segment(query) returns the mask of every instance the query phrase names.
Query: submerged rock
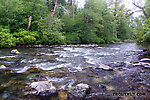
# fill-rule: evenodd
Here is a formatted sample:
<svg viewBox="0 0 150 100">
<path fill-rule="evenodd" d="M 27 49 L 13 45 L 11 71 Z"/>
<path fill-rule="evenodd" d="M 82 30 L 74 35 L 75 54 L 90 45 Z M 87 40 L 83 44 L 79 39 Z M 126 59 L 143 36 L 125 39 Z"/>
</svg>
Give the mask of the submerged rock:
<svg viewBox="0 0 150 100">
<path fill-rule="evenodd" d="M 16 49 L 15 50 L 11 50 L 11 54 L 17 54 L 17 55 L 21 53 Z"/>
<path fill-rule="evenodd" d="M 32 67 L 28 69 L 27 72 L 32 73 L 37 73 L 41 71 L 43 71 L 41 70 L 43 69 Z"/>
<path fill-rule="evenodd" d="M 67 100 L 68 98 L 68 92 L 62 90 L 61 89 L 58 93 L 59 100 Z"/>
<path fill-rule="evenodd" d="M 106 90 L 109 91 L 114 91 L 116 89 L 112 86 L 106 86 Z"/>
<path fill-rule="evenodd" d="M 0 69 L 6 69 L 8 68 L 4 65 L 2 65 L 1 64 Z"/>
<path fill-rule="evenodd" d="M 29 88 L 30 91 L 28 91 L 24 94 L 27 95 L 31 94 L 36 95 L 49 95 L 55 93 L 56 93 L 56 89 L 52 84 L 51 82 L 47 81 L 41 81 L 37 82 L 34 82 L 30 84 L 28 88 Z"/>
</svg>

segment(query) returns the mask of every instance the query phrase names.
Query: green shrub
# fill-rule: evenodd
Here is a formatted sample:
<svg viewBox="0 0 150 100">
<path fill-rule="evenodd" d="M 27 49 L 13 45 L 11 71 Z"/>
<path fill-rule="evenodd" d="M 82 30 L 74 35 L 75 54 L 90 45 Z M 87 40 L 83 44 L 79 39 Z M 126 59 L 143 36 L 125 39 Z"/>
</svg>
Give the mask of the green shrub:
<svg viewBox="0 0 150 100">
<path fill-rule="evenodd" d="M 16 36 L 17 42 L 18 45 L 24 44 L 22 45 L 31 44 L 36 44 L 36 40 L 40 37 L 39 36 L 37 32 L 32 32 L 21 29 L 20 28 L 19 32 L 16 32 L 12 35 L 14 35 L 15 38 Z"/>
<path fill-rule="evenodd" d="M 150 31 L 149 31 L 143 36 L 143 40 L 144 44 L 150 44 Z"/>
<path fill-rule="evenodd" d="M 96 41 L 97 44 L 102 44 L 106 42 L 101 38 L 98 37 Z"/>
<path fill-rule="evenodd" d="M 78 33 L 67 33 L 66 35 L 65 33 L 66 39 L 66 43 L 69 44 L 79 44 L 80 42 L 80 38 Z"/>
<path fill-rule="evenodd" d="M 13 35 L 9 33 L 11 31 L 7 28 L 9 27 L 6 27 L 0 26 L 0 47 L 9 47 L 16 46 L 16 39 L 17 38 L 13 37 Z"/>
<path fill-rule="evenodd" d="M 57 31 L 55 32 L 48 32 L 44 31 L 42 35 L 41 43 L 44 44 L 50 44 L 48 45 L 59 44 L 60 45 L 61 44 L 65 44 L 65 36 L 61 35 L 63 34 Z"/>
<path fill-rule="evenodd" d="M 121 40 L 117 38 L 113 38 L 113 41 L 116 42 L 121 42 Z"/>
</svg>

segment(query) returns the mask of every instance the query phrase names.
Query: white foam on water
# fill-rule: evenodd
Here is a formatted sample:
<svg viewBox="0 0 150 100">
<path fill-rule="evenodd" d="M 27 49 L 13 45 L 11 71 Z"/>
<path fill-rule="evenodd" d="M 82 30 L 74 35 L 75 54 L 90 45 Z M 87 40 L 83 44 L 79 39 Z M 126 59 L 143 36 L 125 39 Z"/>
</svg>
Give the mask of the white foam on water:
<svg viewBox="0 0 150 100">
<path fill-rule="evenodd" d="M 46 77 L 48 81 L 52 82 L 56 82 L 59 83 L 64 81 L 69 78 L 66 77 L 64 78 L 60 78 L 52 77 L 54 78 Z"/>
<path fill-rule="evenodd" d="M 0 58 L 1 59 L 10 58 L 14 58 L 18 56 L 3 56 L 1 57 Z"/>
<path fill-rule="evenodd" d="M 102 52 L 100 53 L 96 53 L 101 56 L 105 56 L 116 55 L 113 53 Z"/>
<path fill-rule="evenodd" d="M 17 70 L 17 73 L 23 73 L 27 71 L 30 67 L 29 66 L 25 66 L 24 68 L 15 69 L 16 72 Z"/>
<path fill-rule="evenodd" d="M 116 50 L 120 50 L 120 48 L 111 48 L 109 49 Z"/>
</svg>

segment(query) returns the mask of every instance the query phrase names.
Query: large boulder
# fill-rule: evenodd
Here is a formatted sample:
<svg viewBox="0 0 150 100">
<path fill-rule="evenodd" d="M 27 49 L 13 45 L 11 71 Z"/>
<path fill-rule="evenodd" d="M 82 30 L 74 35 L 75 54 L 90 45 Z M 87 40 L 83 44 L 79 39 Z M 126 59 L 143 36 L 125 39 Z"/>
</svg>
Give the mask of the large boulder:
<svg viewBox="0 0 150 100">
<path fill-rule="evenodd" d="M 15 50 L 11 50 L 11 54 L 17 54 L 17 55 L 21 53 L 16 49 Z"/>
<path fill-rule="evenodd" d="M 54 93 L 56 93 L 56 89 L 52 84 L 51 82 L 47 81 L 41 81 L 37 82 L 34 82 L 30 84 L 27 88 L 28 88 L 26 92 L 25 91 L 25 95 L 32 95 L 30 94 L 35 95 L 50 95 Z"/>
</svg>

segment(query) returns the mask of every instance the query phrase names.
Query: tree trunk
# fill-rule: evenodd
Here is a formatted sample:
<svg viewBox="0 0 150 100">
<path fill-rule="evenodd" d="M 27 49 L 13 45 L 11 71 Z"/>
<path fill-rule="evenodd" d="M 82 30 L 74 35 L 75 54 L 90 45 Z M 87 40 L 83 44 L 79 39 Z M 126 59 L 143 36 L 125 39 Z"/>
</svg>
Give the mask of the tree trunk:
<svg viewBox="0 0 150 100">
<path fill-rule="evenodd" d="M 75 6 L 74 8 L 75 4 L 75 0 L 73 0 L 72 4 L 73 2 L 72 7 L 73 5 L 73 21 L 75 18 Z"/>
<path fill-rule="evenodd" d="M 29 23 L 27 29 L 28 32 L 31 24 L 32 17 L 30 15 L 29 19 Z"/>
<path fill-rule="evenodd" d="M 49 21 L 49 25 L 51 25 L 51 22 L 55 13 L 57 6 L 57 4 L 58 0 L 56 0 L 54 8 L 51 16 Z"/>
</svg>

